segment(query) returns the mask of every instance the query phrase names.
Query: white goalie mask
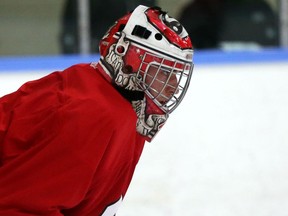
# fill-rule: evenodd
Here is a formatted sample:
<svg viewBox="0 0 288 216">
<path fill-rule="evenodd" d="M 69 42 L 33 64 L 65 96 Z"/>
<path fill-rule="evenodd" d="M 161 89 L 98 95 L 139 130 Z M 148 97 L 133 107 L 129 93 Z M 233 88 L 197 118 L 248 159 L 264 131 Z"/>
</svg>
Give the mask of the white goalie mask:
<svg viewBox="0 0 288 216">
<path fill-rule="evenodd" d="M 134 11 L 126 15 L 117 21 L 109 30 L 100 43 L 100 53 L 101 57 L 99 66 L 105 75 L 110 77 L 112 81 L 116 86 L 135 93 L 144 92 L 144 97 L 130 100 L 135 111 L 138 117 L 137 127 L 137 131 L 144 136 L 149 142 L 156 135 L 166 121 L 170 113 L 175 110 L 182 100 L 188 88 L 192 74 L 193 68 L 193 63 L 192 59 L 193 53 L 192 45 L 189 37 L 183 26 L 176 20 L 168 16 L 167 13 L 156 7 L 149 8 L 144 6 L 138 6 Z"/>
</svg>

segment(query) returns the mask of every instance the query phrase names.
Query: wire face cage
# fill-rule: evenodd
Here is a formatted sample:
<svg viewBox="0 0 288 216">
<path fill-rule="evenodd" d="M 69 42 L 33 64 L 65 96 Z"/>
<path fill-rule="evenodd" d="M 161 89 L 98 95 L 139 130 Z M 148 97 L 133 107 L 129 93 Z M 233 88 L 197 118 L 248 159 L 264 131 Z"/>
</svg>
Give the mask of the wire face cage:
<svg viewBox="0 0 288 216">
<path fill-rule="evenodd" d="M 160 57 L 158 54 L 154 54 L 146 52 L 142 58 L 142 62 L 138 71 L 137 76 L 137 81 L 141 89 L 151 98 L 154 103 L 158 106 L 166 113 L 171 113 L 180 103 L 185 95 L 189 85 L 192 74 L 193 69 L 193 65 L 192 63 L 165 57 L 164 56 Z"/>
</svg>

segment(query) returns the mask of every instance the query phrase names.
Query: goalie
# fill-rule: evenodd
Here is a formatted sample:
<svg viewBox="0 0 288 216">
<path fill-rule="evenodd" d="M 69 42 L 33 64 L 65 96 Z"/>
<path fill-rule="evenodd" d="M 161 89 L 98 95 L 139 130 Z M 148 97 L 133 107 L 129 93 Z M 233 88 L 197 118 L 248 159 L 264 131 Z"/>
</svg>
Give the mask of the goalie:
<svg viewBox="0 0 288 216">
<path fill-rule="evenodd" d="M 132 12 L 117 20 L 100 41 L 100 62 L 88 64 L 78 64 L 62 71 L 54 72 L 40 79 L 25 83 L 19 90 L 0 98 L 0 215 L 11 216 L 31 215 L 76 216 L 114 216 L 124 197 L 146 140 L 150 142 L 163 126 L 171 112 L 179 105 L 185 94 L 189 84 L 193 68 L 192 57 L 193 53 L 190 38 L 181 24 L 157 7 L 147 7 L 140 5 Z"/>
</svg>

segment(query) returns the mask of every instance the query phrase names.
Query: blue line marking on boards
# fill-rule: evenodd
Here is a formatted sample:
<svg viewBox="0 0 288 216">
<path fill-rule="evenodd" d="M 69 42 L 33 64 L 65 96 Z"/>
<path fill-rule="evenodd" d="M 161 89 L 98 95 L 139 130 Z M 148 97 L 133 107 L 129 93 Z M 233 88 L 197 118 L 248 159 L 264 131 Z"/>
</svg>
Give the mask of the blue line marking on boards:
<svg viewBox="0 0 288 216">
<path fill-rule="evenodd" d="M 288 49 L 272 48 L 270 49 L 265 49 L 246 51 L 234 51 L 212 50 L 194 50 L 194 64 L 197 65 L 229 64 L 245 63 L 262 62 L 288 62 Z M 83 56 L 79 55 L 70 55 L 48 56 L 18 56 L 0 57 L 0 72 L 15 71 L 20 71 L 51 70 L 51 72 L 55 70 L 62 70 L 72 65 L 79 63 L 84 63 L 97 62 L 100 56 L 97 53 L 92 55 Z"/>
</svg>

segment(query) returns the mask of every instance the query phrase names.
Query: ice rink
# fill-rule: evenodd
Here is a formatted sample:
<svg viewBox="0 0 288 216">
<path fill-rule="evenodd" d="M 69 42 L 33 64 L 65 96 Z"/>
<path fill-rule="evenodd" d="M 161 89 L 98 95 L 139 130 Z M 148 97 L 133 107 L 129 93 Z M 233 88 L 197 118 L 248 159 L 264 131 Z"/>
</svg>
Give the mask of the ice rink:
<svg viewBox="0 0 288 216">
<path fill-rule="evenodd" d="M 169 120 L 152 143 L 147 143 L 135 173 L 133 180 L 122 205 L 117 215 L 122 216 L 220 216 L 288 216 L 288 54 L 278 60 L 272 59 L 271 61 L 259 58 L 257 62 L 242 57 L 239 61 L 229 60 L 229 56 L 221 62 L 211 63 L 209 59 L 212 56 L 207 55 L 208 60 L 195 65 L 190 87 L 182 103 L 171 116 Z M 44 71 L 36 68 L 19 70 L 22 65 L 12 68 L 7 67 L 0 69 L 0 96 L 16 90 L 25 81 L 38 78 L 50 72 L 46 67 Z"/>
</svg>

